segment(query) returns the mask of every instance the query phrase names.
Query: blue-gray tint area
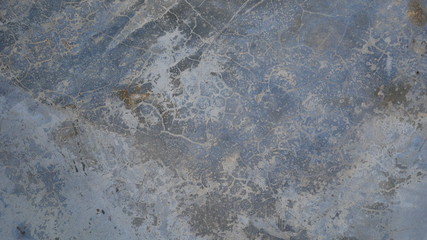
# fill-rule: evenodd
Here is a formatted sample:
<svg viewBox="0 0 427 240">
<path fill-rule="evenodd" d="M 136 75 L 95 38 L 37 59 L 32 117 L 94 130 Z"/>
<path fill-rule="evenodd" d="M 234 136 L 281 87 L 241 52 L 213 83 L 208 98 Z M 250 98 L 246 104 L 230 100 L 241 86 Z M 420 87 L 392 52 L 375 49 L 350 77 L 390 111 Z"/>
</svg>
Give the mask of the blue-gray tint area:
<svg viewBox="0 0 427 240">
<path fill-rule="evenodd" d="M 426 203 L 427 141 L 427 1 L 309 0 L 165 0 L 5 1 L 0 2 L 0 220 L 0 236 L 5 239 L 329 239 L 337 240 L 386 239 L 427 239 L 427 208 Z"/>
</svg>

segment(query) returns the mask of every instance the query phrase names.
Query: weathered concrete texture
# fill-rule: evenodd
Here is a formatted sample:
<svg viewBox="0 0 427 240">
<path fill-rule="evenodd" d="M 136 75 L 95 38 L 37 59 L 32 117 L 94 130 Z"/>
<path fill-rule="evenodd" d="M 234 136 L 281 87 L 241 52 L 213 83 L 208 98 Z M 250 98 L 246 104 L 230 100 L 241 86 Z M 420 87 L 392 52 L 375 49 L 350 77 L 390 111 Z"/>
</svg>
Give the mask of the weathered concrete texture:
<svg viewBox="0 0 427 240">
<path fill-rule="evenodd" d="M 49 0 L 29 1 L 1 0 L 0 8 L 0 239 L 265 239 L 402 240 L 427 239 L 427 87 L 427 0 L 282 0 L 84 0 Z"/>
</svg>

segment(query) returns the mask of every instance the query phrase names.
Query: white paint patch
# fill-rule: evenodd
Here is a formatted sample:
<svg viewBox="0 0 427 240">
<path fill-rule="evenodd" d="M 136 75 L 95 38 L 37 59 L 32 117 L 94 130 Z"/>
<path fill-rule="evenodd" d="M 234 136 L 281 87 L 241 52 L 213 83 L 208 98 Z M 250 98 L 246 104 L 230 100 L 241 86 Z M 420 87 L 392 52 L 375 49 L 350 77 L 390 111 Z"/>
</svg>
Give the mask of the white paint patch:
<svg viewBox="0 0 427 240">
<path fill-rule="evenodd" d="M 172 91 L 172 87 L 170 84 L 170 76 L 169 69 L 177 64 L 179 61 L 192 54 L 194 50 L 191 50 L 185 47 L 178 50 L 174 49 L 177 46 L 181 46 L 184 40 L 184 34 L 177 29 L 174 30 L 176 31 L 170 32 L 163 36 L 158 38 L 158 42 L 150 49 L 154 52 L 159 52 L 157 59 L 143 77 L 153 83 L 153 91 L 156 93 L 160 93 L 168 97 L 168 98 L 172 98 L 173 93 Z"/>
<path fill-rule="evenodd" d="M 386 69 L 388 77 L 392 76 L 391 75 L 391 73 L 393 65 L 393 59 L 391 55 L 389 53 L 387 56 L 386 65 Z"/>
</svg>

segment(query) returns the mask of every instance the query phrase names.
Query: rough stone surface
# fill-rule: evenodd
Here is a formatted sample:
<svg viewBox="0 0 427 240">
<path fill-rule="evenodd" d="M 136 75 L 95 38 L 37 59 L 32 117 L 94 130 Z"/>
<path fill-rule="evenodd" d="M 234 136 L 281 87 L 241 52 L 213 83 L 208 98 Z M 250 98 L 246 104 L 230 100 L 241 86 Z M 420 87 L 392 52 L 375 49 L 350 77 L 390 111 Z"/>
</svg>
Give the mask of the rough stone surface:
<svg viewBox="0 0 427 240">
<path fill-rule="evenodd" d="M 427 87 L 427 0 L 421 0 L 170 0 L 37 0 L 1 0 L 0 6 L 0 239 L 247 239 L 404 240 L 427 239 Z"/>
</svg>

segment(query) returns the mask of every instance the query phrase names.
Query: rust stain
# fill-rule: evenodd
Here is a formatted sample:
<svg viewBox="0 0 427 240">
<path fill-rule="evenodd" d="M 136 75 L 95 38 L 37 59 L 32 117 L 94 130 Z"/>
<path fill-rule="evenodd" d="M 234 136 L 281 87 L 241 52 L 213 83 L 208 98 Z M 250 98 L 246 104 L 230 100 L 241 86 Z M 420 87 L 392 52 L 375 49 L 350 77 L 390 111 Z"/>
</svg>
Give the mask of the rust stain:
<svg viewBox="0 0 427 240">
<path fill-rule="evenodd" d="M 61 43 L 63 44 L 66 49 L 71 50 L 73 47 L 69 42 L 63 39 L 61 39 Z"/>
<path fill-rule="evenodd" d="M 408 4 L 407 16 L 412 23 L 417 26 L 424 26 L 427 22 L 427 15 L 425 7 L 418 1 L 420 0 L 411 0 Z"/>
<path fill-rule="evenodd" d="M 141 99 L 144 100 L 148 99 L 148 98 L 150 95 L 150 93 L 143 93 L 145 94 L 141 94 Z"/>
<path fill-rule="evenodd" d="M 130 105 L 131 103 L 130 95 L 128 90 L 119 90 L 118 92 L 117 90 L 117 95 L 126 105 Z"/>
<path fill-rule="evenodd" d="M 152 94 L 148 93 L 129 93 L 129 91 L 125 89 L 117 91 L 117 95 L 121 101 L 122 100 L 126 105 L 126 106 L 133 109 L 138 102 L 147 100 L 150 96 Z"/>
</svg>

